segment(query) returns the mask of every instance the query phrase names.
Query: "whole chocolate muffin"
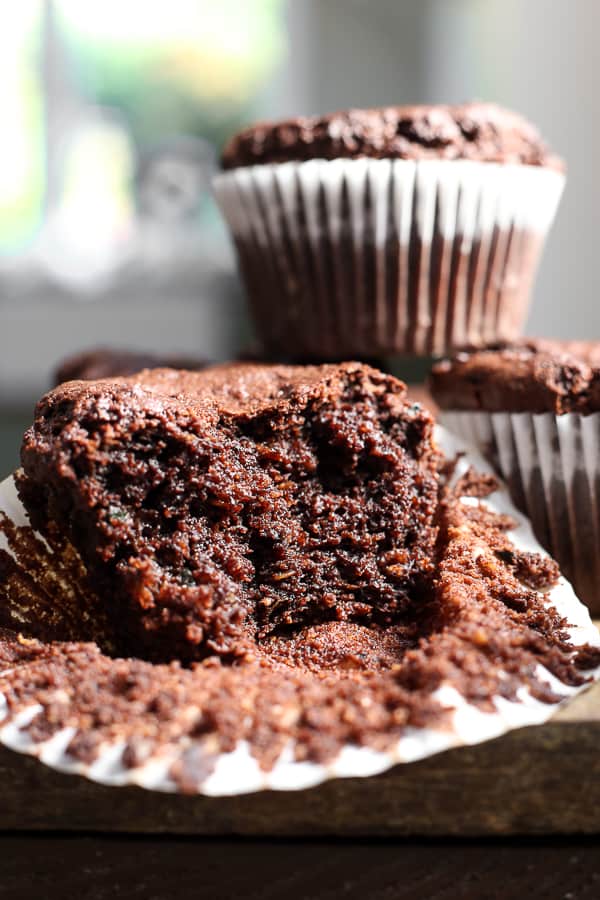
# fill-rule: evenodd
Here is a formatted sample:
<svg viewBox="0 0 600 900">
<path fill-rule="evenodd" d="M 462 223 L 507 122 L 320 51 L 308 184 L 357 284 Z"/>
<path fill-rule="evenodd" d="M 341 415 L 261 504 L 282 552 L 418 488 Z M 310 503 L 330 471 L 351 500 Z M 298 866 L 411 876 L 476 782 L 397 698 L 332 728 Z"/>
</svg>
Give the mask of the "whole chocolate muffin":
<svg viewBox="0 0 600 900">
<path fill-rule="evenodd" d="M 231 138 L 222 155 L 223 172 L 215 180 L 216 195 L 235 240 L 241 271 L 260 334 L 269 354 L 287 353 L 295 358 L 368 358 L 397 353 L 436 355 L 461 346 L 475 347 L 518 338 L 528 309 L 530 290 L 544 240 L 556 210 L 564 182 L 563 163 L 548 150 L 536 129 L 521 116 L 491 104 L 475 103 L 458 106 L 413 106 L 358 110 L 256 125 Z"/>
<path fill-rule="evenodd" d="M 536 536 L 558 561 L 579 595 L 594 613 L 600 613 L 600 383 L 600 342 L 536 339 L 514 345 L 460 353 L 435 365 L 430 376 L 430 389 L 441 410 L 441 421 L 485 453 L 508 481 L 514 501 L 531 519 Z"/>
</svg>

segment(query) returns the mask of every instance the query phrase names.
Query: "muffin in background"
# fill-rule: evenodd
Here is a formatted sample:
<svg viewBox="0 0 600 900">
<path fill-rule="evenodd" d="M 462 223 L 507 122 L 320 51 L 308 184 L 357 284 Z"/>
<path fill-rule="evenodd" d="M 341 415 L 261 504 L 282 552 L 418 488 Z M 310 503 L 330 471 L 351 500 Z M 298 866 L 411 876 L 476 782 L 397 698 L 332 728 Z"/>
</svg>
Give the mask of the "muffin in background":
<svg viewBox="0 0 600 900">
<path fill-rule="evenodd" d="M 99 347 L 95 347 L 69 356 L 60 361 L 51 376 L 53 386 L 72 380 L 92 380 L 117 376 L 126 376 L 138 373 L 142 370 L 161 367 L 190 370 L 199 370 L 211 364 L 208 361 L 181 355 L 171 354 L 167 355 L 141 351 Z"/>
<path fill-rule="evenodd" d="M 484 453 L 507 481 L 515 504 L 530 518 L 537 538 L 558 562 L 580 599 L 587 604 L 593 614 L 600 615 L 600 342 L 537 340 L 460 354 L 434 365 L 428 385 L 440 410 L 440 422 Z"/>
<path fill-rule="evenodd" d="M 257 125 L 233 137 L 223 152 L 223 172 L 214 179 L 215 194 L 236 244 L 241 271 L 260 336 L 270 354 L 284 351 L 295 358 L 335 359 L 396 354 L 440 355 L 462 346 L 476 347 L 519 338 L 528 311 L 530 291 L 546 235 L 554 217 L 564 185 L 564 164 L 547 149 L 536 129 L 520 116 L 491 104 L 474 103 L 461 106 L 416 106 L 344 111 L 328 115 Z"/>
</svg>

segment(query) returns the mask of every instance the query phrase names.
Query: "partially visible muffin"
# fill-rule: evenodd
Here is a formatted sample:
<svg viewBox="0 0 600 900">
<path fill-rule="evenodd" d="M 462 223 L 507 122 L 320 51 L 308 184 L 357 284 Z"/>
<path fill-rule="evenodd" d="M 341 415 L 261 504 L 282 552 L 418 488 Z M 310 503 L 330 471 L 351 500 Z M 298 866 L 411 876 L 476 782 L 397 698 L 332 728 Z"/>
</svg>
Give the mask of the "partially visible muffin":
<svg viewBox="0 0 600 900">
<path fill-rule="evenodd" d="M 600 342 L 536 339 L 513 345 L 460 353 L 435 365 L 430 376 L 430 390 L 441 410 L 440 418 L 443 423 L 484 452 L 508 481 L 514 501 L 530 518 L 537 537 L 558 561 L 580 597 L 594 613 L 600 613 Z"/>
<path fill-rule="evenodd" d="M 413 106 L 358 110 L 256 125 L 231 138 L 222 155 L 223 172 L 215 179 L 215 192 L 236 244 L 240 268 L 261 337 L 269 354 L 316 359 L 363 358 L 393 354 L 439 355 L 461 346 L 475 347 L 519 338 L 528 309 L 530 290 L 546 234 L 554 217 L 564 184 L 563 163 L 544 144 L 536 128 L 520 116 L 493 104 L 476 103 L 459 106 Z"/>
<path fill-rule="evenodd" d="M 513 345 L 491 347 L 476 351 L 459 353 L 434 365 L 429 380 L 431 390 L 441 409 L 495 412 L 564 413 L 577 411 L 590 413 L 600 410 L 600 342 L 584 341 L 564 341 L 548 339 L 529 339 Z"/>
<path fill-rule="evenodd" d="M 58 365 L 53 375 L 53 384 L 57 385 L 72 380 L 94 380 L 107 377 L 132 375 L 144 369 L 162 367 L 191 370 L 199 370 L 209 365 L 208 361 L 176 354 L 156 354 L 148 352 L 99 347 L 95 347 L 64 358 Z"/>
</svg>

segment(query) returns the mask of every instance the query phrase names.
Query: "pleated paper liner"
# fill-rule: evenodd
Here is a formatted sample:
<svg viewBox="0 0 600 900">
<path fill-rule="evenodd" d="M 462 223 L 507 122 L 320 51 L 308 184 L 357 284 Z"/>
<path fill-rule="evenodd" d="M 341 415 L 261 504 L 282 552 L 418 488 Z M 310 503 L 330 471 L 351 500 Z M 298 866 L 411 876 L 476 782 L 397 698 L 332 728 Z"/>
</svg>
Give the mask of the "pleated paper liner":
<svg viewBox="0 0 600 900">
<path fill-rule="evenodd" d="M 587 415 L 572 413 L 557 416 L 549 412 L 540 414 L 445 411 L 440 418 L 447 427 L 481 452 L 494 464 L 508 484 L 514 502 L 531 520 L 536 537 L 557 561 L 572 584 L 578 597 L 588 606 L 593 615 L 600 615 L 600 412 Z"/>
<path fill-rule="evenodd" d="M 76 716 L 71 725 L 47 733 L 35 723 L 52 723 L 52 704 L 70 704 L 81 675 L 73 645 L 56 641 L 46 645 L 57 685 L 43 705 L 35 693 L 29 702 L 19 702 L 15 673 L 24 672 L 27 688 L 36 683 L 36 662 L 12 662 L 0 674 L 0 742 L 15 751 L 35 756 L 44 764 L 61 771 L 79 774 L 108 785 L 136 784 L 155 791 L 184 791 L 214 796 L 238 794 L 267 789 L 300 790 L 332 778 L 375 775 L 399 763 L 408 763 L 453 747 L 481 742 L 519 726 L 545 722 L 562 702 L 583 688 L 565 685 L 539 665 L 535 675 L 554 692 L 545 703 L 535 698 L 524 680 L 511 700 L 495 695 L 488 710 L 469 702 L 451 680 L 444 681 L 430 696 L 439 702 L 439 719 L 425 727 L 405 727 L 392 749 L 384 750 L 347 743 L 327 765 L 297 759 L 293 743 L 285 745 L 269 770 L 262 769 L 246 741 L 240 741 L 228 752 L 218 752 L 210 735 L 195 738 L 189 733 L 149 728 L 152 723 L 139 723 L 147 747 L 143 757 L 132 760 L 118 717 L 106 723 L 107 710 L 97 710 L 104 734 L 110 734 L 88 758 L 71 752 L 75 742 L 84 742 L 93 735 L 93 716 L 87 732 Z M 9 603 L 14 629 L 16 612 L 20 615 L 23 626 L 30 625 L 31 609 L 41 610 L 43 631 L 49 621 L 53 598 L 72 597 L 74 603 L 83 602 L 79 563 L 65 544 L 52 546 L 32 532 L 11 478 L 0 486 L 0 578 L 3 613 Z M 562 578 L 544 596 L 544 602 L 569 621 L 567 632 L 573 648 L 585 644 L 600 647 L 600 638 L 584 606 L 576 598 L 569 584 Z M 536 553 L 539 549 L 526 519 L 515 510 L 503 486 L 481 502 L 490 510 L 514 518 L 516 526 L 509 536 L 517 549 Z M 492 471 L 478 454 L 470 451 L 441 428 L 435 437 L 448 459 L 460 455 L 453 477 L 458 480 L 472 466 L 483 473 Z M 125 662 L 103 656 L 94 648 L 106 671 L 118 674 Z M 184 707 L 177 712 L 183 722 L 201 711 Z M 18 653 L 27 654 L 29 637 L 14 643 Z M 12 646 L 5 634 L 0 649 L 8 660 Z M 600 670 L 592 669 L 585 673 L 591 679 L 600 677 Z M 68 616 L 62 639 L 70 640 Z M 94 619 L 94 601 L 89 599 L 90 621 Z M 477 503 L 472 497 L 464 497 L 464 503 Z M 71 591 L 69 571 L 76 584 Z M 180 773 L 190 773 L 183 781 Z"/>
<path fill-rule="evenodd" d="M 564 175 L 542 167 L 465 161 L 338 159 L 241 167 L 215 177 L 215 195 L 235 240 L 242 275 L 260 335 L 268 351 L 280 357 L 363 358 L 389 354 L 438 355 L 453 349 L 512 340 L 519 336 L 528 310 L 530 290 L 547 232 L 552 224 L 564 185 Z"/>
</svg>

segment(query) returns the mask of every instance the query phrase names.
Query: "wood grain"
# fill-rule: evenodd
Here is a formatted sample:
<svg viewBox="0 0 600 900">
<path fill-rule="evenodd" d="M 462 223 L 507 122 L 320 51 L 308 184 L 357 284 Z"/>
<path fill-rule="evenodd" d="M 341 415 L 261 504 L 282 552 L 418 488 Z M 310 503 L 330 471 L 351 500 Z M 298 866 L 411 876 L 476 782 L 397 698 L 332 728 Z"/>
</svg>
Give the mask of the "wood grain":
<svg viewBox="0 0 600 900">
<path fill-rule="evenodd" d="M 163 835 L 60 835 L 31 833 L 0 837 L 0 895 L 3 900 L 191 900 L 371 900 L 566 900 L 597 900 L 600 890 L 600 840 L 580 837 L 466 841 L 421 839 L 291 840 L 179 837 Z"/>
<path fill-rule="evenodd" d="M 459 836 L 600 833 L 600 683 L 574 700 L 545 725 L 518 730 L 475 747 L 462 747 L 407 766 L 400 766 L 376 778 L 336 780 L 304 792 L 267 792 L 235 798 L 210 798 L 163 795 L 134 788 L 106 788 L 79 777 L 56 773 L 34 760 L 2 749 L 0 753 L 0 782 L 3 787 L 0 808 L 0 830 L 58 830 L 219 835 L 292 836 L 365 836 L 386 835 Z"/>
</svg>

